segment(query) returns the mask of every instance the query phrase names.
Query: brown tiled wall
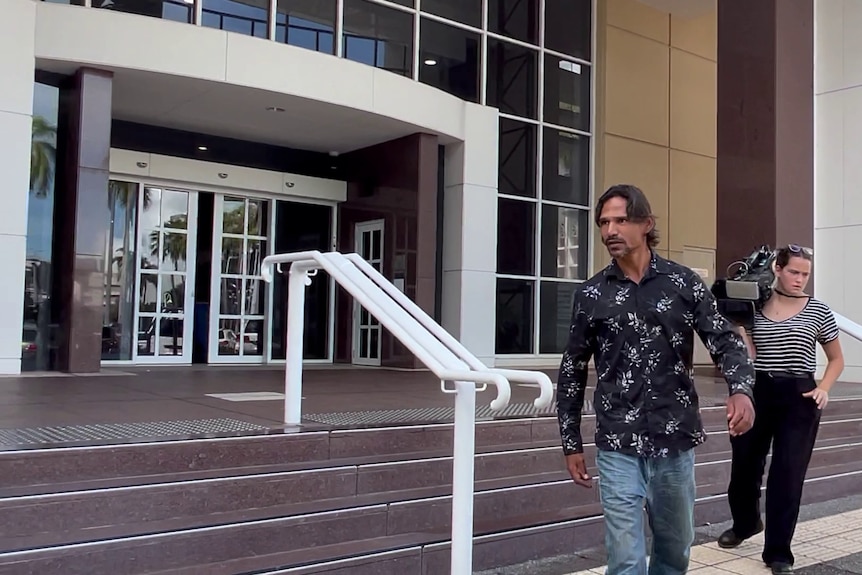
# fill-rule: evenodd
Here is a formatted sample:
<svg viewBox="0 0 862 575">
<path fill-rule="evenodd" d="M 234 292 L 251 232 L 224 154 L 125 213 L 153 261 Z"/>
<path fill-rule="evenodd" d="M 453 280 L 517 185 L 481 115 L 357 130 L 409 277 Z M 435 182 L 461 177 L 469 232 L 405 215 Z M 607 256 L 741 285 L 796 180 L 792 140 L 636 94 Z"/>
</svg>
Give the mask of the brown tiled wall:
<svg viewBox="0 0 862 575">
<path fill-rule="evenodd" d="M 718 253 L 719 270 L 759 244 L 779 245 L 791 242 L 813 246 L 813 0 L 764 0 L 757 2 L 722 0 L 718 5 L 719 36 L 718 41 Z"/>
<path fill-rule="evenodd" d="M 104 252 L 109 223 L 108 210 L 108 192 L 112 91 L 112 73 L 97 70 L 79 69 L 69 86 L 62 90 L 61 104 L 60 149 L 67 151 L 59 162 L 61 166 L 55 210 L 55 225 L 56 273 L 58 301 L 56 306 L 59 328 L 58 370 L 76 373 L 99 372 L 101 359 L 102 301 L 104 273 Z"/>
<path fill-rule="evenodd" d="M 355 251 L 354 227 L 357 222 L 379 219 L 385 220 L 384 275 L 392 280 L 396 258 L 404 261 L 405 293 L 430 315 L 434 313 L 436 285 L 437 233 L 437 198 L 438 144 L 436 135 L 416 134 L 353 152 L 344 158 L 348 182 L 348 199 L 339 208 L 338 250 L 344 252 Z M 336 302 L 336 361 L 350 361 L 352 330 L 352 301 L 343 290 L 338 290 Z M 382 342 L 382 366 L 418 367 L 412 354 L 384 330 Z"/>
</svg>

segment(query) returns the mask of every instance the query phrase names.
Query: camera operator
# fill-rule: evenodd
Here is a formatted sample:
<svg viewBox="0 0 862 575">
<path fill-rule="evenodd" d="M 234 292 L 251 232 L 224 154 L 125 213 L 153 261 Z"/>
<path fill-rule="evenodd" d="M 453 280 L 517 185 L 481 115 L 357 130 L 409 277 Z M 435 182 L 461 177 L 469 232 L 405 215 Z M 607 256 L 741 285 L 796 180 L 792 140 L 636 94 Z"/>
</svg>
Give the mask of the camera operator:
<svg viewBox="0 0 862 575">
<path fill-rule="evenodd" d="M 765 529 L 760 517 L 760 492 L 767 454 L 772 443 L 772 459 L 767 483 L 765 543 L 761 558 L 775 574 L 791 573 L 794 560 L 791 544 L 798 516 L 804 480 L 815 442 L 822 410 L 828 403 L 829 391 L 843 370 L 844 363 L 837 325 L 831 310 L 826 304 L 804 293 L 812 268 L 812 250 L 791 244 L 777 251 L 773 266 L 775 281 L 771 294 L 761 309 L 756 311 L 750 336 L 740 328 L 754 360 L 756 383 L 754 390 L 756 417 L 751 432 L 730 438 L 733 458 L 728 497 L 734 524 L 718 538 L 718 545 L 724 548 L 732 548 Z M 828 359 L 828 365 L 819 384 L 815 380 L 817 343 L 822 346 Z"/>
</svg>

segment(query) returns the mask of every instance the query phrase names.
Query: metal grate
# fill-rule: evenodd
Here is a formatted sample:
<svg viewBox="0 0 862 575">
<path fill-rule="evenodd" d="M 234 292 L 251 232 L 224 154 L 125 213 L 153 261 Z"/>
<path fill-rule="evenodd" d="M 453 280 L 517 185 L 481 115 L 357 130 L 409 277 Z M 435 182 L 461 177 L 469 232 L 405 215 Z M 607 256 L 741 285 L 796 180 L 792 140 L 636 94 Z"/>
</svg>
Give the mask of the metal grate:
<svg viewBox="0 0 862 575">
<path fill-rule="evenodd" d="M 364 411 L 332 413 L 309 414 L 302 417 L 306 420 L 328 425 L 337 426 L 386 424 L 436 423 L 454 421 L 454 407 L 435 407 L 433 408 L 421 408 L 390 410 Z M 512 403 L 502 410 L 493 412 L 488 405 L 477 407 L 476 414 L 477 420 L 488 420 L 519 417 L 550 416 L 554 414 L 553 408 L 544 410 L 537 410 L 532 403 Z"/>
<path fill-rule="evenodd" d="M 183 437 L 216 434 L 231 434 L 265 430 L 269 428 L 263 426 L 229 418 L 216 418 L 199 420 L 165 421 L 138 423 L 97 424 L 7 429 L 0 429 L 0 446 L 15 446 L 45 444 L 72 443 L 174 437 Z"/>
</svg>

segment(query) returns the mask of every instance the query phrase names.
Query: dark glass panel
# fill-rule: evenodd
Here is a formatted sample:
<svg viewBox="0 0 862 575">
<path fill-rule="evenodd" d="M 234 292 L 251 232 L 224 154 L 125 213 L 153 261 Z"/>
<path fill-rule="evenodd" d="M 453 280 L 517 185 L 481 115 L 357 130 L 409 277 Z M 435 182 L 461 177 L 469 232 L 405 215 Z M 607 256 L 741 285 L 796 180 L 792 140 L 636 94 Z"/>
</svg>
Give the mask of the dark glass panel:
<svg viewBox="0 0 862 575">
<path fill-rule="evenodd" d="M 590 128 L 590 67 L 573 61 L 564 60 L 546 53 L 545 62 L 544 118 L 546 122 L 589 132 Z"/>
<path fill-rule="evenodd" d="M 495 354 L 527 354 L 532 353 L 533 331 L 533 302 L 535 281 L 529 280 L 523 280 L 499 278 L 497 282 L 496 299 L 496 329 Z"/>
<path fill-rule="evenodd" d="M 202 25 L 208 27 L 261 38 L 268 38 L 268 22 L 269 0 L 200 0 L 202 4 Z"/>
<path fill-rule="evenodd" d="M 464 100 L 475 102 L 479 101 L 480 48 L 480 35 L 435 21 L 423 18 L 421 22 L 420 38 L 419 77 L 420 81 L 443 90 Z"/>
<path fill-rule="evenodd" d="M 275 39 L 279 42 L 329 54 L 335 54 L 336 0 L 277 0 L 276 11 L 276 22 Z"/>
<path fill-rule="evenodd" d="M 115 11 L 171 20 L 186 23 L 191 23 L 193 18 L 193 2 L 182 0 L 92 0 L 92 6 L 96 8 L 107 9 Z M 56 3 L 75 4 L 82 5 L 84 0 L 62 0 Z"/>
<path fill-rule="evenodd" d="M 538 81 L 538 51 L 494 39 L 488 39 L 488 60 L 487 105 L 500 109 L 500 112 L 533 119 L 537 119 Z"/>
<path fill-rule="evenodd" d="M 488 0 L 488 30 L 492 32 L 526 42 L 537 44 L 539 37 L 539 0 Z"/>
<path fill-rule="evenodd" d="M 589 202 L 589 169 L 590 161 L 589 138 L 581 135 L 545 128 L 543 146 L 543 182 L 542 197 L 549 200 L 586 206 Z"/>
<path fill-rule="evenodd" d="M 540 297 L 539 304 L 540 308 L 539 331 L 539 354 L 557 354 L 563 352 L 567 344 L 571 323 L 573 294 L 580 284 L 542 281 L 540 285 Z"/>
<path fill-rule="evenodd" d="M 499 140 L 499 149 L 498 193 L 505 194 L 532 197 L 536 197 L 537 137 L 538 126 L 505 118 L 501 118 L 499 122 L 500 129 Z"/>
<path fill-rule="evenodd" d="M 592 0 L 546 0 L 545 7 L 545 47 L 552 50 L 587 60 L 591 60 L 591 10 Z"/>
<path fill-rule="evenodd" d="M 308 250 L 330 251 L 331 247 L 331 229 L 332 207 L 285 201 L 276 201 L 275 254 Z M 326 359 L 328 355 L 328 337 L 330 301 L 329 292 L 330 278 L 323 272 L 319 272 L 305 292 L 306 302 L 305 325 L 303 350 L 305 359 Z M 274 275 L 272 314 L 272 359 L 286 359 L 287 273 Z"/>
<path fill-rule="evenodd" d="M 482 0 L 422 0 L 420 7 L 422 12 L 428 13 L 471 26 L 478 28 L 481 27 L 482 4 Z"/>
<path fill-rule="evenodd" d="M 383 69 L 407 77 L 412 77 L 413 63 L 413 32 L 414 16 L 410 13 L 376 4 L 363 0 L 344 0 L 344 57 L 348 59 Z"/>
<path fill-rule="evenodd" d="M 498 203 L 498 229 L 497 270 L 500 274 L 523 275 L 534 275 L 535 203 L 510 199 L 501 198 Z"/>
</svg>

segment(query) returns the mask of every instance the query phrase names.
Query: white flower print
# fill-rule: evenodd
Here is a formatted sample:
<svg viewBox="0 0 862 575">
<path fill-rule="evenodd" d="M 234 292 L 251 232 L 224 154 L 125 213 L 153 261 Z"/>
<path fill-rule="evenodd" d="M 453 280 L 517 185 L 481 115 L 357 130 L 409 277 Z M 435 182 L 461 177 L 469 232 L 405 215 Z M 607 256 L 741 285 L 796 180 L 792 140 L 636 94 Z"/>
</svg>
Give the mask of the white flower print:
<svg viewBox="0 0 862 575">
<path fill-rule="evenodd" d="M 636 421 L 639 415 L 640 411 L 640 407 L 635 407 L 630 409 L 626 414 L 625 419 L 624 418 L 625 423 L 630 424 Z"/>
<path fill-rule="evenodd" d="M 598 286 L 594 285 L 590 285 L 585 288 L 584 291 L 585 296 L 593 300 L 598 300 L 601 296 L 601 291 Z"/>
<path fill-rule="evenodd" d="M 674 393 L 678 402 L 684 407 L 688 407 L 692 405 L 692 401 L 690 395 L 686 390 L 682 389 L 677 389 Z"/>
<path fill-rule="evenodd" d="M 665 313 L 671 310 L 672 302 L 673 301 L 670 297 L 664 296 L 656 303 L 655 310 L 660 313 Z"/>
<path fill-rule="evenodd" d="M 631 290 L 629 287 L 625 286 L 618 289 L 615 295 L 614 302 L 617 306 L 623 305 L 629 297 Z"/>
</svg>

